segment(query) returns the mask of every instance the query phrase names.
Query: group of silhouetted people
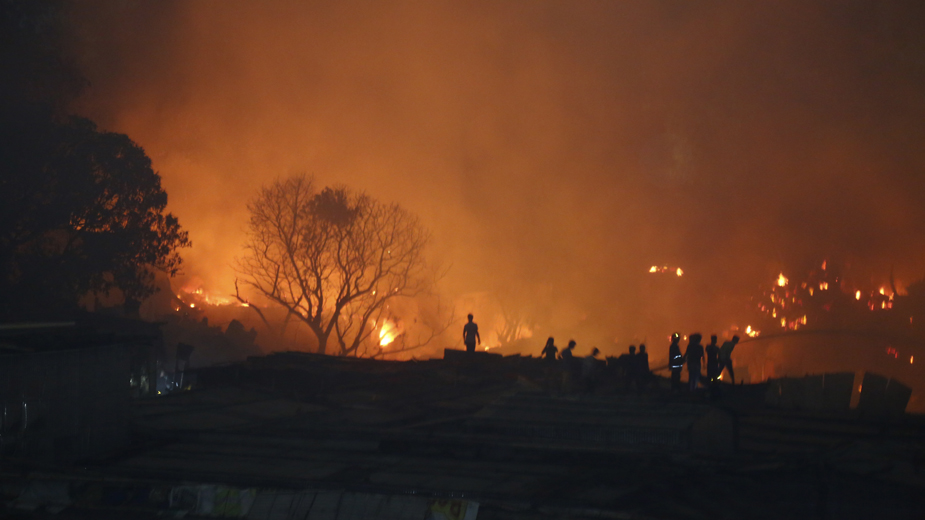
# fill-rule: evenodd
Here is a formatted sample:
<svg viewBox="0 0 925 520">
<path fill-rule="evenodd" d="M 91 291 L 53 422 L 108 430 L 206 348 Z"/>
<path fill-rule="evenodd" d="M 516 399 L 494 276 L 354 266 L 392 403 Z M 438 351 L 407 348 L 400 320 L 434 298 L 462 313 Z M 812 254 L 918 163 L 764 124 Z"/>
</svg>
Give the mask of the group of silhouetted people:
<svg viewBox="0 0 925 520">
<path fill-rule="evenodd" d="M 711 343 L 705 346 L 701 345 L 702 335 L 698 333 L 691 334 L 685 352 L 681 353 L 680 342 L 681 338 L 678 333 L 673 333 L 668 352 L 671 388 L 674 392 L 682 390 L 681 375 L 685 363 L 688 371 L 688 386 L 691 391 L 697 389 L 700 385 L 711 386 L 719 381 L 724 370 L 728 372 L 731 383 L 735 383 L 734 369 L 732 361 L 732 353 L 740 338 L 736 335 L 721 345 L 717 345 L 717 335 L 711 335 Z M 574 374 L 588 385 L 592 386 L 597 373 L 606 363 L 598 358 L 600 351 L 595 347 L 588 356 L 581 358 L 575 357 L 576 340 L 570 340 L 565 348 L 560 352 L 553 337 L 549 337 L 541 353 L 541 357 L 550 362 L 561 361 L 566 371 Z M 628 354 L 623 354 L 616 358 L 608 358 L 605 366 L 614 368 L 624 382 L 625 389 L 634 387 L 638 390 L 657 385 L 655 375 L 651 372 L 645 344 L 640 344 L 637 352 L 635 345 L 630 345 Z M 473 352 L 480 341 L 478 327 L 473 321 L 473 314 L 468 314 L 468 322 L 463 329 L 463 338 L 467 352 Z M 706 361 L 706 381 L 701 377 L 704 360 Z"/>
<path fill-rule="evenodd" d="M 594 347 L 589 355 L 581 358 L 574 355 L 574 350 L 577 344 L 576 340 L 570 340 L 560 353 L 553 337 L 549 337 L 541 353 L 541 357 L 550 363 L 560 361 L 565 374 L 568 374 L 570 379 L 576 379 L 588 391 L 593 391 L 600 369 L 606 364 L 598 358 L 600 352 L 598 348 Z"/>
<path fill-rule="evenodd" d="M 717 336 L 712 334 L 710 343 L 705 347 L 701 345 L 702 335 L 698 333 L 690 334 L 686 352 L 682 355 L 680 349 L 680 334 L 674 333 L 669 348 L 669 367 L 671 371 L 671 389 L 677 391 L 681 389 L 681 372 L 686 362 L 688 370 L 688 384 L 690 390 L 696 390 L 702 383 L 702 365 L 705 357 L 707 366 L 706 384 L 713 385 L 719 381 L 724 369 L 729 373 L 730 381 L 734 384 L 735 380 L 732 359 L 732 352 L 739 340 L 739 336 L 735 335 L 721 346 L 717 345 Z"/>
<path fill-rule="evenodd" d="M 712 334 L 710 343 L 704 347 L 701 343 L 702 335 L 698 333 L 691 334 L 685 352 L 681 353 L 679 334 L 674 333 L 669 348 L 669 366 L 671 373 L 671 387 L 674 392 L 682 390 L 681 375 L 685 363 L 688 370 L 688 388 L 692 391 L 702 385 L 712 387 L 719 381 L 724 370 L 729 374 L 729 382 L 736 383 L 732 358 L 732 353 L 740 338 L 736 335 L 721 345 L 717 344 L 717 336 Z M 628 352 L 616 358 L 607 358 L 606 366 L 613 368 L 623 382 L 625 389 L 643 390 L 651 386 L 657 386 L 657 379 L 650 369 L 648 355 L 645 344 L 640 344 L 637 351 L 636 345 L 631 345 Z M 567 346 L 560 353 L 555 344 L 554 337 L 549 337 L 540 355 L 546 360 L 551 362 L 559 360 L 564 362 L 566 370 L 580 372 L 581 381 L 593 382 L 595 372 L 604 362 L 597 359 L 600 350 L 596 348 L 578 364 L 573 352 L 576 345 L 575 340 L 570 340 Z M 702 374 L 704 361 L 706 362 L 706 378 Z"/>
<path fill-rule="evenodd" d="M 641 390 L 656 384 L 656 379 L 650 370 L 648 355 L 645 344 L 640 344 L 638 348 L 638 353 L 635 345 L 630 345 L 628 352 L 617 357 L 613 362 L 615 368 L 622 378 L 626 389 L 634 387 L 638 390 Z"/>
</svg>

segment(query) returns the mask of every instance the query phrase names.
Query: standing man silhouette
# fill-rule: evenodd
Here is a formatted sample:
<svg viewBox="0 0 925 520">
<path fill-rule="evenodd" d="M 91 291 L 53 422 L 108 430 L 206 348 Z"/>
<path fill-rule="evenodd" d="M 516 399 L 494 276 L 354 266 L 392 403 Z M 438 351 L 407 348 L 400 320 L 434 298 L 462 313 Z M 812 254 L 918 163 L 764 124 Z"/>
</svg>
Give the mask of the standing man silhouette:
<svg viewBox="0 0 925 520">
<path fill-rule="evenodd" d="M 724 342 L 720 348 L 720 356 L 719 354 L 720 365 L 719 369 L 721 374 L 724 368 L 729 374 L 731 383 L 735 384 L 734 370 L 731 355 L 733 350 L 739 341 L 740 339 L 738 335 L 734 335 L 730 341 Z"/>
<path fill-rule="evenodd" d="M 684 362 L 684 358 L 681 353 L 679 344 L 680 336 L 678 333 L 674 333 L 671 338 L 671 343 L 669 347 L 669 365 L 671 372 L 671 387 L 673 392 L 679 392 L 681 389 L 681 375 Z"/>
<path fill-rule="evenodd" d="M 464 325 L 463 332 L 463 338 L 466 349 L 467 352 L 471 353 L 475 352 L 476 344 L 480 344 L 480 337 L 477 324 L 473 322 L 473 314 L 469 313 L 467 317 L 469 322 Z"/>
<path fill-rule="evenodd" d="M 702 338 L 702 334 L 696 333 L 689 336 L 689 342 L 684 357 L 688 365 L 689 385 L 690 390 L 693 391 L 697 389 L 701 376 L 701 365 L 704 355 L 704 348 L 700 343 Z"/>
</svg>

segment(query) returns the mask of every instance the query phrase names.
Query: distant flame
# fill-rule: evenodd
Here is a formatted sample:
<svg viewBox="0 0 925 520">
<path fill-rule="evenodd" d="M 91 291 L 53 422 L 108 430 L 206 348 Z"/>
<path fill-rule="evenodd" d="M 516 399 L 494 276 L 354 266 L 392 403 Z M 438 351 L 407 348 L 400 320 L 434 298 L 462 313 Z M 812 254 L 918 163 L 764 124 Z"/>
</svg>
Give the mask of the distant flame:
<svg viewBox="0 0 925 520">
<path fill-rule="evenodd" d="M 746 334 L 750 337 L 756 337 L 760 335 L 760 331 L 753 329 L 751 325 L 748 325 L 745 330 Z"/>
<path fill-rule="evenodd" d="M 383 347 L 392 343 L 400 333 L 395 323 L 387 319 L 383 321 L 379 334 L 379 345 Z"/>
<path fill-rule="evenodd" d="M 200 307 L 203 304 L 213 306 L 220 306 L 232 304 L 231 298 L 218 295 L 205 290 L 201 286 L 194 288 L 188 286 L 183 288 L 182 291 L 200 303 Z"/>
<path fill-rule="evenodd" d="M 778 286 L 783 287 L 787 285 L 789 281 L 788 278 L 785 277 L 782 272 L 779 275 L 777 282 Z"/>
<path fill-rule="evenodd" d="M 860 300 L 861 296 L 861 292 L 859 289 L 855 294 L 856 300 Z"/>
<path fill-rule="evenodd" d="M 652 265 L 648 271 L 650 273 L 666 273 L 671 272 L 675 274 L 680 278 L 684 273 L 683 269 L 679 267 L 672 268 L 668 266 L 662 266 Z"/>
</svg>

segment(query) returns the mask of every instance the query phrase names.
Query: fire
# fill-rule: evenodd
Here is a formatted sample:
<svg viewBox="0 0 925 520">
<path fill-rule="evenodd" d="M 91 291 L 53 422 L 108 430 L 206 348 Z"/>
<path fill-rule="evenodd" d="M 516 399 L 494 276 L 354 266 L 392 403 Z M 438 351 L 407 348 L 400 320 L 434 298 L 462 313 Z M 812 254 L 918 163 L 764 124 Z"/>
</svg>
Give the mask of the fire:
<svg viewBox="0 0 925 520">
<path fill-rule="evenodd" d="M 751 325 L 748 325 L 745 330 L 746 335 L 750 337 L 756 337 L 760 335 L 760 331 L 753 329 Z"/>
<path fill-rule="evenodd" d="M 186 294 L 188 298 L 196 301 L 201 306 L 220 306 L 229 305 L 233 302 L 230 297 L 221 296 L 215 293 L 204 290 L 201 286 L 194 288 L 188 286 L 180 290 Z"/>
<path fill-rule="evenodd" d="M 676 276 L 681 277 L 684 273 L 683 269 L 679 267 L 673 268 L 666 266 L 660 266 L 654 265 L 650 267 L 648 273 L 664 273 L 673 272 Z"/>
<path fill-rule="evenodd" d="M 855 294 L 855 296 L 856 300 L 860 300 L 861 296 L 861 291 L 859 290 L 857 290 Z"/>
<path fill-rule="evenodd" d="M 778 277 L 777 282 L 778 286 L 783 287 L 787 285 L 789 281 L 789 279 L 784 276 L 782 272 L 781 272 Z"/>
<path fill-rule="evenodd" d="M 401 333 L 395 323 L 387 319 L 382 322 L 379 334 L 379 346 L 384 347 L 392 343 Z"/>
</svg>

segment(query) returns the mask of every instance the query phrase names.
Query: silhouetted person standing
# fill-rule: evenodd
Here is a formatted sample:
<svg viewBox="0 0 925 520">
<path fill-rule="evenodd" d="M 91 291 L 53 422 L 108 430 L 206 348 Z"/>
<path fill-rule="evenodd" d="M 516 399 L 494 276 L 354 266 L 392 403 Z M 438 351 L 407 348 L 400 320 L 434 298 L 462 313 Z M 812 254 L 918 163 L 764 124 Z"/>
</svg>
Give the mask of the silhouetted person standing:
<svg viewBox="0 0 925 520">
<path fill-rule="evenodd" d="M 597 357 L 600 352 L 598 348 L 594 347 L 590 355 L 585 357 L 582 361 L 582 372 L 581 377 L 584 383 L 587 392 L 593 393 L 596 385 L 597 374 L 602 363 Z"/>
<path fill-rule="evenodd" d="M 576 340 L 570 340 L 567 346 L 562 350 L 560 355 L 560 359 L 569 364 L 573 359 L 573 350 L 576 345 Z"/>
<path fill-rule="evenodd" d="M 477 324 L 473 322 L 473 314 L 469 313 L 467 317 L 469 322 L 464 325 L 463 334 L 463 339 L 466 347 L 466 351 L 474 354 L 477 342 L 480 346 L 480 337 Z"/>
<path fill-rule="evenodd" d="M 734 335 L 730 341 L 724 342 L 720 348 L 719 360 L 720 364 L 720 375 L 724 368 L 729 374 L 731 383 L 735 384 L 733 364 L 731 357 L 732 352 L 740 339 L 738 335 Z"/>
<path fill-rule="evenodd" d="M 639 351 L 635 357 L 636 367 L 636 373 L 637 389 L 647 388 L 652 381 L 652 376 L 649 365 L 649 359 L 645 344 L 639 344 Z"/>
<path fill-rule="evenodd" d="M 680 336 L 678 333 L 674 333 L 672 336 L 668 354 L 669 360 L 669 366 L 671 373 L 671 387 L 673 391 L 681 391 L 681 374 L 684 363 L 684 359 L 679 346 Z"/>
<path fill-rule="evenodd" d="M 544 358 L 548 361 L 555 361 L 558 350 L 554 343 L 554 337 L 549 337 L 541 353 Z"/>
<path fill-rule="evenodd" d="M 702 334 L 696 333 L 690 336 L 688 345 L 685 352 L 684 357 L 687 361 L 689 381 L 689 389 L 692 391 L 697 389 L 701 376 L 702 361 L 704 356 L 704 351 L 703 347 L 700 343 L 702 338 Z"/>
<path fill-rule="evenodd" d="M 711 384 L 715 383 L 720 373 L 719 357 L 720 349 L 717 343 L 717 335 L 711 335 L 711 343 L 705 347 L 707 363 L 707 372 L 708 382 Z"/>
<path fill-rule="evenodd" d="M 622 354 L 617 359 L 618 367 L 623 378 L 625 388 L 628 390 L 636 379 L 637 368 L 636 363 L 636 345 L 630 345 L 628 354 Z"/>
</svg>

